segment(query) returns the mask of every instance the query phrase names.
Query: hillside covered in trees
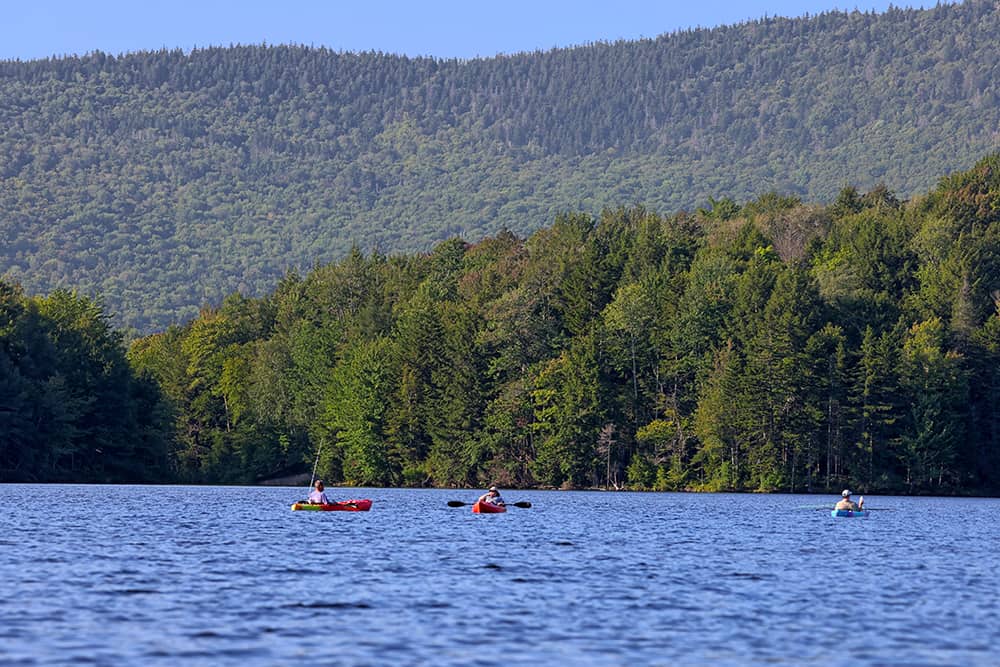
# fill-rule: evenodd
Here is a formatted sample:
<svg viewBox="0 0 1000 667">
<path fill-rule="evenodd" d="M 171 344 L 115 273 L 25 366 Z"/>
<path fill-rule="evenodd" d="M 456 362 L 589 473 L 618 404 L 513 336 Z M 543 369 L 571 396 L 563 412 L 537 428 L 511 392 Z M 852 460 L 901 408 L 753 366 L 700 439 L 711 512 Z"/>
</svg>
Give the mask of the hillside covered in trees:
<svg viewBox="0 0 1000 667">
<path fill-rule="evenodd" d="M 344 257 L 355 243 L 367 253 L 425 252 L 438 242 L 457 235 L 473 242 L 507 229 L 524 238 L 568 210 L 596 216 L 603 208 L 640 205 L 663 215 L 707 205 L 710 197 L 747 201 L 773 190 L 828 205 L 850 183 L 865 191 L 881 183 L 904 198 L 929 190 L 940 175 L 969 168 L 975 159 L 999 147 L 1000 15 L 993 0 L 970 0 L 920 11 L 893 9 L 883 14 L 834 12 L 801 19 L 765 19 L 729 27 L 680 32 L 649 40 L 611 43 L 468 61 L 346 53 L 292 46 L 244 46 L 118 55 L 100 53 L 32 62 L 0 62 L 0 274 L 36 293 L 70 287 L 103 298 L 114 323 L 148 332 L 195 317 L 202 303 L 219 303 L 225 294 L 265 295 L 291 267 L 303 272 Z"/>
<path fill-rule="evenodd" d="M 134 342 L 128 355 L 138 376 L 157 379 L 176 426 L 172 460 L 179 479 L 238 482 L 310 469 L 318 453 L 320 474 L 329 480 L 368 485 L 620 487 L 655 489 L 819 491 L 852 486 L 868 492 L 998 493 L 1000 476 L 1000 155 L 992 155 L 966 171 L 946 178 L 929 194 L 903 202 L 886 189 L 843 189 L 829 206 L 804 205 L 798 198 L 770 193 L 744 204 L 714 199 L 711 208 L 664 217 L 636 207 L 562 216 L 524 240 L 506 231 L 473 244 L 451 238 L 427 254 L 387 255 L 359 252 L 303 275 L 288 274 L 273 293 L 258 300 L 234 294 L 185 325 Z"/>
</svg>

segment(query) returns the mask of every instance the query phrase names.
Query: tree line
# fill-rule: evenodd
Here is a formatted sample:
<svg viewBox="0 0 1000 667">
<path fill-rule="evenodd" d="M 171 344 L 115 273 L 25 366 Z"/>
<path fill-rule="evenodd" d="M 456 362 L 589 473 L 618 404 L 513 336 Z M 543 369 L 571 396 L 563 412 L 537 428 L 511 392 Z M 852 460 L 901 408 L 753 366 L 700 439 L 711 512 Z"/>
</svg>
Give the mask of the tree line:
<svg viewBox="0 0 1000 667">
<path fill-rule="evenodd" d="M 69 287 L 104 301 L 115 324 L 145 334 L 195 318 L 201 303 L 219 301 L 234 290 L 252 297 L 270 293 L 290 267 L 302 272 L 344 258 L 355 243 L 383 253 L 424 252 L 451 236 L 475 242 L 507 229 L 525 238 L 566 210 L 598 216 L 604 208 L 642 204 L 654 211 L 693 210 L 715 195 L 745 202 L 771 189 L 828 205 L 847 182 L 868 190 L 882 182 L 906 199 L 932 187 L 938 175 L 971 167 L 971 158 L 996 150 L 1000 111 L 994 84 L 1000 53 L 1000 16 L 991 0 L 971 0 L 922 10 L 891 9 L 884 13 L 832 12 L 799 19 L 768 18 L 732 26 L 675 32 L 662 37 L 463 61 L 287 46 L 244 46 L 121 54 L 95 53 L 27 62 L 0 61 L 0 274 L 38 294 Z"/>
<path fill-rule="evenodd" d="M 1000 155 L 991 155 L 967 171 L 946 177 L 928 194 L 903 202 L 886 188 L 844 188 L 830 206 L 805 205 L 796 197 L 771 193 L 742 204 L 724 198 L 694 212 L 663 216 L 637 206 L 561 216 L 525 239 L 506 231 L 472 244 L 454 237 L 424 254 L 387 255 L 355 249 L 341 261 L 286 275 L 272 294 L 256 299 L 234 293 L 186 324 L 133 342 L 128 356 L 137 377 L 154 378 L 172 415 L 171 465 L 175 478 L 189 481 L 248 482 L 312 469 L 331 482 L 362 485 L 599 487 L 668 490 L 817 491 L 859 486 L 869 491 L 919 493 L 997 493 L 1000 452 Z"/>
<path fill-rule="evenodd" d="M 111 327 L 100 303 L 62 289 L 44 297 L 27 297 L 19 285 L 0 280 L 0 482 L 18 481 L 41 482 L 160 482 L 173 480 L 175 467 L 171 453 L 173 438 L 171 410 L 154 379 L 136 372 L 127 359 L 121 333 Z"/>
</svg>

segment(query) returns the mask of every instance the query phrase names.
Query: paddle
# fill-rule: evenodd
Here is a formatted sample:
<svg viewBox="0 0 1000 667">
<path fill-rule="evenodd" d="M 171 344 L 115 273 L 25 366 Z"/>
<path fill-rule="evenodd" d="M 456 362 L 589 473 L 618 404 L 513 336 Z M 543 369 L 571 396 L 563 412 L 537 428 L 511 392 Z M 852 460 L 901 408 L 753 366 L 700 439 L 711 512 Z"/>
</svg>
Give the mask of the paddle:
<svg viewBox="0 0 1000 667">
<path fill-rule="evenodd" d="M 819 504 L 815 505 L 801 505 L 796 507 L 795 509 L 805 509 L 826 510 L 835 509 L 829 504 Z M 864 497 L 860 495 L 857 511 L 872 509 L 870 508 L 864 507 Z"/>
<path fill-rule="evenodd" d="M 520 501 L 513 503 L 508 503 L 504 506 L 512 506 L 520 508 L 529 508 L 532 506 L 530 502 L 524 501 Z M 472 505 L 476 503 L 471 503 L 453 500 L 447 502 L 447 505 L 451 507 L 458 507 Z"/>
</svg>

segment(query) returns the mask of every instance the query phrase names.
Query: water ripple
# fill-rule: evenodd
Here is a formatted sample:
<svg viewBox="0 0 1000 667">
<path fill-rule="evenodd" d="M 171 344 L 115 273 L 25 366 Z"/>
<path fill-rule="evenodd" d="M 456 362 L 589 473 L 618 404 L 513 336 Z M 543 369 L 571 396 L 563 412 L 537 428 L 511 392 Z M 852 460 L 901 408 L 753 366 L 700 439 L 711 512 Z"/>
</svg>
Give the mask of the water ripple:
<svg viewBox="0 0 1000 667">
<path fill-rule="evenodd" d="M 287 508 L 302 489 L 254 488 L 61 486 L 66 508 L 57 514 L 26 501 L 50 489 L 9 484 L 0 488 L 0 664 L 7 665 L 259 665 L 312 663 L 352 665 L 471 665 L 491 656 L 507 665 L 810 665 L 862 667 L 880 665 L 995 665 L 1000 649 L 1000 606 L 995 593 L 1000 571 L 993 544 L 1000 525 L 1000 500 L 882 498 L 879 505 L 896 509 L 861 520 L 834 520 L 825 512 L 793 510 L 796 505 L 817 503 L 811 497 L 553 492 L 507 493 L 533 502 L 533 509 L 483 517 L 445 503 L 474 493 L 380 489 L 331 491 L 342 497 L 372 497 L 375 504 L 368 513 L 292 513 Z"/>
</svg>

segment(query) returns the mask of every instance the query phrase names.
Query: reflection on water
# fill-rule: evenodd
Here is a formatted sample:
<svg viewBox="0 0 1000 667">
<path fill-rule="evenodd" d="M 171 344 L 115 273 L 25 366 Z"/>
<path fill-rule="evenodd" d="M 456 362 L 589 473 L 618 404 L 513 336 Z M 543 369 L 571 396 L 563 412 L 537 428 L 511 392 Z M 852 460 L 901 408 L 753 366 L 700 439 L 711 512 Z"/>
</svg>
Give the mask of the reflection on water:
<svg viewBox="0 0 1000 667">
<path fill-rule="evenodd" d="M 1000 654 L 1000 606 L 996 598 L 1000 569 L 994 548 L 1000 528 L 1000 500 L 868 497 L 874 511 L 869 519 L 832 519 L 828 511 L 799 508 L 831 499 L 802 496 L 714 495 L 504 491 L 510 501 L 531 500 L 533 508 L 480 516 L 445 504 L 450 499 L 473 501 L 475 491 L 332 489 L 333 497 L 372 497 L 370 513 L 289 511 L 303 489 L 262 488 L 0 485 L 0 665 L 273 665 L 277 664 L 400 665 L 539 664 L 594 665 L 997 665 Z"/>
</svg>

